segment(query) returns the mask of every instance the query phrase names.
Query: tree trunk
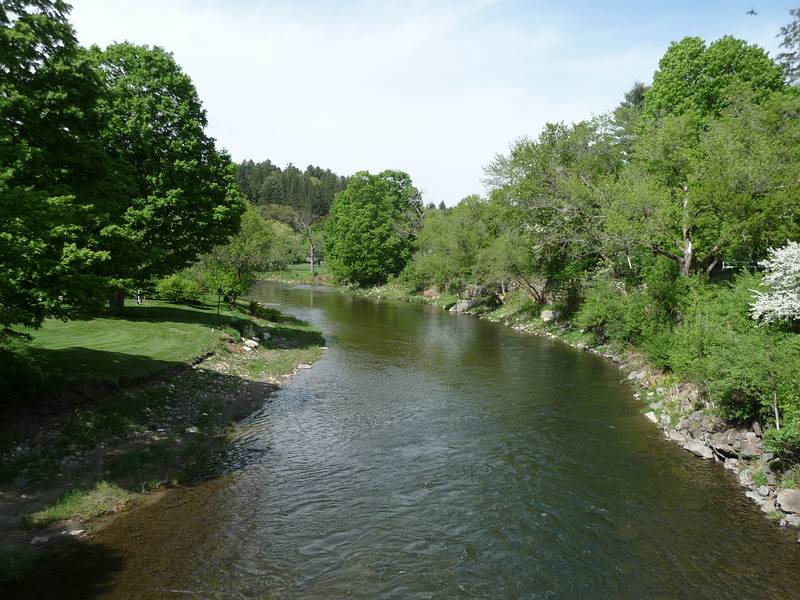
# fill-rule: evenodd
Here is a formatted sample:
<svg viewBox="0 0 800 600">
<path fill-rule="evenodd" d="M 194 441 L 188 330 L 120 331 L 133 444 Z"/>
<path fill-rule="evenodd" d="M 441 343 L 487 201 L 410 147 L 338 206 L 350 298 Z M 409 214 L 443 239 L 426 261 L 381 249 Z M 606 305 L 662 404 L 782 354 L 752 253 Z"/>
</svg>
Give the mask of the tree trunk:
<svg viewBox="0 0 800 600">
<path fill-rule="evenodd" d="M 313 244 L 310 244 L 310 254 L 311 270 L 312 278 L 315 274 L 315 253 Z"/>
<path fill-rule="evenodd" d="M 769 384 L 770 384 L 772 400 L 772 406 L 774 414 L 775 424 L 775 429 L 779 431 L 780 429 L 780 418 L 778 404 L 777 394 L 770 360 L 769 351 L 765 349 L 765 355 L 767 366 Z"/>
<path fill-rule="evenodd" d="M 109 308 L 112 313 L 117 314 L 121 312 L 124 306 L 125 294 L 125 289 L 114 289 L 109 294 L 108 302 Z"/>
<path fill-rule="evenodd" d="M 690 223 L 689 204 L 689 198 L 688 187 L 683 186 L 684 195 L 683 204 L 682 226 L 683 244 L 683 257 L 680 265 L 681 269 L 681 273 L 685 278 L 690 276 L 693 259 L 693 252 L 692 227 Z"/>
</svg>

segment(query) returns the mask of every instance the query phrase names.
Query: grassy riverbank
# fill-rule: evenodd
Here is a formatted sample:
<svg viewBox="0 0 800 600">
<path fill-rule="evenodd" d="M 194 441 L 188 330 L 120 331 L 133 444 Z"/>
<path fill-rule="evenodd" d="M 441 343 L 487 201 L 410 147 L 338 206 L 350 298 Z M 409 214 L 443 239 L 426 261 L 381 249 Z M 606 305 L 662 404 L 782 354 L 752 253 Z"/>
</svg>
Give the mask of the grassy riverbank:
<svg viewBox="0 0 800 600">
<path fill-rule="evenodd" d="M 35 333 L 24 358 L 40 368 L 35 383 L 3 408 L 0 483 L 0 539 L 0 581 L 23 576 L 39 557 L 68 542 L 82 539 L 104 523 L 107 517 L 143 502 L 148 494 L 190 481 L 203 474 L 209 461 L 223 453 L 240 420 L 260 406 L 288 375 L 322 356 L 324 341 L 317 329 L 271 309 L 255 310 L 256 314 L 224 310 L 217 317 L 215 304 L 188 306 L 149 301 L 143 306 L 129 306 L 120 316 L 106 316 L 67 323 L 49 322 Z M 243 338 L 242 333 L 259 341 L 258 345 Z"/>
<path fill-rule="evenodd" d="M 315 267 L 314 273 L 311 272 L 310 265 L 306 263 L 290 264 L 286 269 L 275 271 L 271 271 L 259 274 L 259 279 L 267 281 L 273 281 L 285 283 L 295 283 L 319 285 L 332 285 L 332 276 L 328 268 L 324 263 Z"/>
</svg>

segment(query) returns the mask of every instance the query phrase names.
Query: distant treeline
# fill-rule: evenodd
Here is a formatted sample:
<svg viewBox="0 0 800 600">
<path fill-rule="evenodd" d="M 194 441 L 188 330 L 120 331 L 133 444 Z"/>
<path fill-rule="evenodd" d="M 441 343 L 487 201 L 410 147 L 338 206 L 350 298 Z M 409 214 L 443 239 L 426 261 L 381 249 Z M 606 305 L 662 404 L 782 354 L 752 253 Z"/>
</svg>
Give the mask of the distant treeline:
<svg viewBox="0 0 800 600">
<path fill-rule="evenodd" d="M 237 166 L 236 180 L 245 197 L 254 205 L 264 205 L 275 204 L 286 205 L 296 209 L 309 210 L 319 216 L 327 215 L 335 195 L 346 187 L 348 179 L 329 170 L 310 165 L 303 171 L 291 164 L 282 169 L 268 159 L 257 163 L 248 159 Z"/>
</svg>

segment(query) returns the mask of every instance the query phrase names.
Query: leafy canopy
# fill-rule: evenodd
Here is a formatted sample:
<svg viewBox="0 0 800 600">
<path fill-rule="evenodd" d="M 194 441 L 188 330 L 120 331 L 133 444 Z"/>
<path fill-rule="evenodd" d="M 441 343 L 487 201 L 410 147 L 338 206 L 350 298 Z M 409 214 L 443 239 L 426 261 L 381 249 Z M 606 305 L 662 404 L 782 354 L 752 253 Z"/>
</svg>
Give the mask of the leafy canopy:
<svg viewBox="0 0 800 600">
<path fill-rule="evenodd" d="M 350 178 L 347 188 L 336 196 L 325 229 L 325 246 L 328 263 L 335 276 L 339 279 L 363 285 L 384 283 L 389 276 L 398 275 L 411 257 L 418 216 L 422 207 L 420 195 L 407 174 L 399 171 L 386 170 L 376 175 L 363 171 L 357 173 Z"/>
</svg>

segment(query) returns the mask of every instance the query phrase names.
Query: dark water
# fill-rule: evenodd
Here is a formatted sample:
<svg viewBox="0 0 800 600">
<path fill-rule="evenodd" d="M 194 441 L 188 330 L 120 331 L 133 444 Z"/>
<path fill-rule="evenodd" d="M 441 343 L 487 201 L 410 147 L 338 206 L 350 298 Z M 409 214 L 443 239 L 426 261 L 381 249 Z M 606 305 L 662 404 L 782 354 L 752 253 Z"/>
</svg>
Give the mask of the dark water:
<svg viewBox="0 0 800 600">
<path fill-rule="evenodd" d="M 248 421 L 244 432 L 214 478 L 116 520 L 80 560 L 51 575 L 43 589 L 59 589 L 63 597 L 144 598 L 181 597 L 214 598 L 800 598 L 800 553 L 795 534 L 772 525 L 740 492 L 729 473 L 666 442 L 646 418 L 616 369 L 592 355 L 478 320 L 416 305 L 377 303 L 324 290 L 261 283 L 254 296 L 321 326 L 331 348 L 312 370 L 303 372 Z"/>
</svg>

